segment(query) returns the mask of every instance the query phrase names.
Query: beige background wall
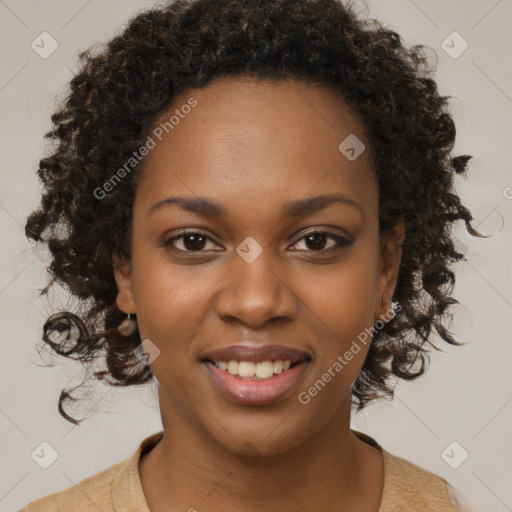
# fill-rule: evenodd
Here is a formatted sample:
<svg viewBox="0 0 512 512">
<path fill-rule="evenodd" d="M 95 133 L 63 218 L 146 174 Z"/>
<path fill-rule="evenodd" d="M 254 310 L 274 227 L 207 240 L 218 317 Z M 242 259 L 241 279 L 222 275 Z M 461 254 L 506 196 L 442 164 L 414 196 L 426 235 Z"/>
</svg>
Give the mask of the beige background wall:
<svg viewBox="0 0 512 512">
<path fill-rule="evenodd" d="M 468 181 L 460 179 L 456 186 L 477 219 L 478 229 L 495 236 L 483 241 L 459 233 L 459 244 L 469 249 L 468 262 L 460 265 L 455 295 L 464 305 L 454 317 L 454 333 L 470 344 L 433 355 L 430 372 L 414 383 L 397 385 L 394 402 L 382 402 L 353 417 L 353 427 L 372 435 L 388 450 L 446 478 L 474 504 L 472 510 L 512 511 L 512 398 L 511 345 L 512 289 L 511 282 L 512 228 L 511 122 L 512 0 L 368 0 L 368 12 L 399 32 L 408 44 L 428 44 L 438 56 L 438 81 L 442 93 L 450 95 L 459 134 L 455 154 L 473 154 Z M 1 68 L 0 72 L 1 146 L 0 224 L 2 237 L 0 256 L 1 401 L 0 406 L 1 450 L 0 511 L 14 511 L 35 498 L 61 490 L 129 456 L 144 437 L 162 428 L 153 388 L 118 390 L 100 387 L 87 406 L 99 411 L 77 428 L 62 419 L 55 407 L 60 389 L 75 377 L 77 369 L 70 363 L 44 368 L 35 347 L 49 304 L 37 299 L 36 289 L 44 280 L 44 262 L 31 249 L 22 232 L 26 216 L 38 202 L 37 163 L 44 153 L 43 134 L 48 130 L 54 97 L 72 77 L 78 51 L 107 38 L 135 11 L 155 3 L 148 0 L 0 0 Z M 59 457 L 48 469 L 41 469 L 30 456 L 43 440 L 53 445 Z M 40 32 L 48 32 L 59 46 L 46 60 L 30 47 Z M 460 462 L 465 450 L 470 456 L 455 470 L 440 455 L 455 440 L 449 451 L 452 466 Z M 441 46 L 444 39 L 449 46 L 450 56 Z M 466 40 L 468 48 L 458 56 Z M 46 52 L 53 44 L 47 39 Z"/>
</svg>

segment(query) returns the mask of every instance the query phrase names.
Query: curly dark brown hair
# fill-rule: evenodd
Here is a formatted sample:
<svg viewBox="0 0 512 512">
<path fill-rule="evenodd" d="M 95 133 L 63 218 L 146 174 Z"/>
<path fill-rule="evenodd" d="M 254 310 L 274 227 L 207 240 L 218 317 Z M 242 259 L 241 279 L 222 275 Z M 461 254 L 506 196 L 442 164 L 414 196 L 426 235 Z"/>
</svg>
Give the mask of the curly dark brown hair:
<svg viewBox="0 0 512 512">
<path fill-rule="evenodd" d="M 32 240 L 47 243 L 52 254 L 49 283 L 43 294 L 56 282 L 68 290 L 79 302 L 80 310 L 55 313 L 44 324 L 43 340 L 58 354 L 89 364 L 100 359 L 106 368 L 94 373 L 94 378 L 115 386 L 139 385 L 154 378 L 149 366 L 141 364 L 133 353 L 142 341 L 137 330 L 130 336 L 122 336 L 116 329 L 125 316 L 117 307 L 112 261 L 114 254 L 129 259 L 132 204 L 143 161 L 99 201 L 94 192 L 143 145 L 148 130 L 177 94 L 190 88 L 202 88 L 217 77 L 238 76 L 277 80 L 290 78 L 323 85 L 338 93 L 361 118 L 373 157 L 379 192 L 379 218 L 381 237 L 403 219 L 406 233 L 394 299 L 402 306 L 399 313 L 374 334 L 366 361 L 352 388 L 352 400 L 360 411 L 370 400 L 393 395 L 391 376 L 411 380 L 423 374 L 428 362 L 428 346 L 439 350 L 431 340 L 436 335 L 449 344 L 459 345 L 444 324 L 455 301 L 451 295 L 455 281 L 452 263 L 465 258 L 454 246 L 452 228 L 455 221 L 462 220 L 471 235 L 482 236 L 471 227 L 472 214 L 463 206 L 453 187 L 454 174 L 465 174 L 469 155 L 451 156 L 457 130 L 448 109 L 449 96 L 440 96 L 423 44 L 406 49 L 400 35 L 373 19 L 360 19 L 353 5 L 335 0 L 180 0 L 136 14 L 121 33 L 97 51 L 81 52 L 81 69 L 70 82 L 70 91 L 53 117 L 53 129 L 45 135 L 56 142 L 52 154 L 42 159 L 37 173 L 44 187 L 41 206 L 28 217 L 25 234 Z M 64 411 L 65 402 L 77 400 L 64 388 L 57 403 L 60 414 L 74 424 L 80 423 Z"/>
</svg>

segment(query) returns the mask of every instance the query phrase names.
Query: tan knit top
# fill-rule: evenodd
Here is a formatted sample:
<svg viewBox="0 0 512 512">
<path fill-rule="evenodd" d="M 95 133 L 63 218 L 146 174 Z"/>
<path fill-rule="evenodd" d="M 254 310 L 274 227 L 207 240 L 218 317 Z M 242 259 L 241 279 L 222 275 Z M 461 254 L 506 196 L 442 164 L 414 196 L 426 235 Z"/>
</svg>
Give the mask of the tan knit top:
<svg viewBox="0 0 512 512">
<path fill-rule="evenodd" d="M 83 480 L 74 486 L 31 502 L 19 512 L 99 512 L 150 512 L 142 488 L 138 467 L 140 457 L 151 449 L 163 436 L 163 430 L 148 437 L 141 442 L 134 454 L 127 459 Z M 360 432 L 351 431 L 364 441 L 377 447 L 383 453 L 384 467 L 384 487 L 379 512 L 457 512 L 457 508 L 452 504 L 447 491 L 447 483 L 444 479 L 386 451 L 372 438 Z"/>
</svg>

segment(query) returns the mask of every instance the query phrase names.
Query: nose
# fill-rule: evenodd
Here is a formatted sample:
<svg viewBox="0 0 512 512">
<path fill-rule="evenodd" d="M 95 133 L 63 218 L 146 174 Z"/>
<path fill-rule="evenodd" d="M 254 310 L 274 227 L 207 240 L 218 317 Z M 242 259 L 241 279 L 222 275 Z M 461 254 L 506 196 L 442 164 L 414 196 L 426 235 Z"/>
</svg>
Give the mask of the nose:
<svg viewBox="0 0 512 512">
<path fill-rule="evenodd" d="M 276 318 L 293 320 L 297 314 L 298 306 L 298 300 L 287 277 L 287 273 L 271 262 L 269 251 L 263 251 L 257 259 L 249 263 L 237 254 L 235 254 L 232 268 L 223 279 L 223 287 L 218 295 L 217 304 L 217 314 L 225 321 L 237 320 L 251 328 L 257 328 Z"/>
</svg>

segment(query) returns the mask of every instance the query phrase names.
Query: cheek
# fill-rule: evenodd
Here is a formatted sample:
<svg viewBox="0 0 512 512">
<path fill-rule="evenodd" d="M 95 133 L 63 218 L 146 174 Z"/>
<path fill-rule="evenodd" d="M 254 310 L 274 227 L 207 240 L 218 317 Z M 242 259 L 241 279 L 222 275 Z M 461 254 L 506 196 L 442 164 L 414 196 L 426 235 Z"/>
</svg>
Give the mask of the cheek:
<svg viewBox="0 0 512 512">
<path fill-rule="evenodd" d="M 206 298 L 209 292 L 222 276 L 221 272 L 200 270 L 201 265 L 179 265 L 171 263 L 162 249 L 141 246 L 134 249 L 132 261 L 133 289 L 139 330 L 143 339 L 148 338 L 167 351 L 172 351 L 173 357 L 177 358 L 193 352 L 195 339 L 200 328 L 204 323 L 207 310 Z"/>
<path fill-rule="evenodd" d="M 303 294 L 306 303 L 316 315 L 320 319 L 335 333 L 339 331 L 344 333 L 357 334 L 354 329 L 362 328 L 373 323 L 375 300 L 379 293 L 378 280 L 378 260 L 377 249 L 361 241 L 359 245 L 337 264 L 316 270 L 314 276 L 307 280 L 307 285 L 303 285 Z"/>
<path fill-rule="evenodd" d="M 338 266 L 323 270 L 323 274 L 318 274 L 315 279 L 309 281 L 305 310 L 317 334 L 316 358 L 317 362 L 314 380 L 324 377 L 331 389 L 346 389 L 353 381 L 361 369 L 370 345 L 374 320 L 374 306 L 378 293 L 378 254 L 376 248 L 361 244 L 359 250 L 355 251 Z"/>
</svg>

